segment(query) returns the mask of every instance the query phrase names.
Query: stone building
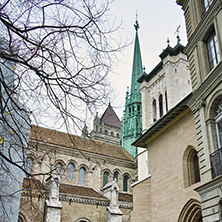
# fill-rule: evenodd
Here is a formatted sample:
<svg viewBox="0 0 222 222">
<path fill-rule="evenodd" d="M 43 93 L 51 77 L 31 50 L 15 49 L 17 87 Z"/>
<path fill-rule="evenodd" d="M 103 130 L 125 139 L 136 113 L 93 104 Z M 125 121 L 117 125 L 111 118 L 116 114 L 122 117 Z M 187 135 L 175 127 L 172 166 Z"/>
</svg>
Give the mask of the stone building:
<svg viewBox="0 0 222 222">
<path fill-rule="evenodd" d="M 47 220 L 47 218 L 53 218 L 49 215 L 58 215 L 57 220 L 60 216 L 61 221 L 89 222 L 98 221 L 113 221 L 107 219 L 107 209 L 113 209 L 113 199 L 109 199 L 106 194 L 113 191 L 105 187 L 110 183 L 116 180 L 117 184 L 113 187 L 118 187 L 118 205 L 114 207 L 119 209 L 121 221 L 128 221 L 133 204 L 131 185 L 135 180 L 135 165 L 134 160 L 122 147 L 108 143 L 68 134 L 36 126 L 32 126 L 30 134 L 28 160 L 32 175 L 39 174 L 35 176 L 35 179 L 29 178 L 25 178 L 23 188 L 20 211 L 20 221 L 44 221 L 42 220 L 56 222 L 55 219 Z M 49 175 L 58 174 L 61 178 L 57 180 L 60 185 L 57 192 L 58 196 L 51 199 L 57 201 L 56 204 L 52 200 L 50 203 L 50 190 L 48 184 L 50 181 Z M 56 210 L 56 213 L 51 213 L 50 209 Z M 117 211 L 110 211 L 112 216 Z M 32 205 L 30 205 L 30 197 Z M 55 208 L 50 207 L 55 205 Z"/>
<path fill-rule="evenodd" d="M 131 155 L 135 158 L 137 154 L 137 147 L 131 145 L 141 134 L 142 132 L 142 119 L 141 100 L 141 96 L 139 90 L 139 84 L 136 80 L 141 76 L 143 72 L 142 65 L 141 53 L 140 49 L 138 33 L 139 25 L 137 20 L 134 26 L 136 31 L 136 33 L 134 47 L 133 64 L 132 71 L 131 84 L 131 88 L 130 95 L 128 90 L 129 89 L 127 89 L 125 101 L 125 108 L 122 121 L 121 124 L 121 146 Z"/>
<path fill-rule="evenodd" d="M 202 222 L 201 216 L 200 195 L 193 189 L 200 185 L 199 167 L 198 163 L 197 150 L 198 146 L 195 133 L 195 122 L 191 111 L 187 104 L 192 97 L 191 90 L 191 82 L 187 57 L 184 51 L 184 46 L 180 44 L 179 36 L 177 36 L 178 40 L 176 47 L 171 47 L 168 40 L 168 47 L 160 54 L 161 62 L 148 74 L 144 73 L 138 80 L 142 99 L 142 112 L 143 134 L 132 144 L 138 147 L 138 153 L 137 157 L 138 163 L 138 180 L 132 185 L 134 198 L 134 208 L 132 212 L 132 222 L 140 222 L 144 221 L 151 222 L 160 222 L 163 220 L 171 222 Z"/>
<path fill-rule="evenodd" d="M 113 109 L 110 103 L 109 104 L 107 108 L 101 117 L 98 116 L 98 112 L 94 118 L 93 129 L 89 136 L 90 136 L 91 139 L 93 139 L 101 141 L 110 143 L 116 145 L 120 145 L 121 131 L 121 122 L 117 115 Z M 86 132 L 85 135 L 86 136 L 88 136 Z M 84 131 L 83 134 L 84 135 Z"/>
<path fill-rule="evenodd" d="M 185 51 L 187 53 L 190 65 L 190 71 L 193 94 L 192 98 L 188 104 L 192 111 L 194 116 L 197 139 L 199 162 L 200 166 L 201 184 L 196 190 L 200 195 L 203 219 L 203 222 L 222 221 L 222 194 L 221 190 L 222 182 L 222 160 L 221 156 L 222 134 L 222 63 L 221 59 L 222 55 L 222 4 L 221 0 L 177 0 L 177 4 L 181 6 L 184 11 L 188 41 Z"/>
</svg>

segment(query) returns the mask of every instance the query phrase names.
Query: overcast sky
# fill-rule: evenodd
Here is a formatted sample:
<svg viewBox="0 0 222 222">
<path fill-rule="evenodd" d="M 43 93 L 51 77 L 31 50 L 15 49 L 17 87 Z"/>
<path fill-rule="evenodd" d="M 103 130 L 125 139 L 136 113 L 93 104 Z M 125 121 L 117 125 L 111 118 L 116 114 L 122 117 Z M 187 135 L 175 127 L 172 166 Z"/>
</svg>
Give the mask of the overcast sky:
<svg viewBox="0 0 222 222">
<path fill-rule="evenodd" d="M 176 0 L 160 0 L 156 1 L 150 0 L 117 0 L 111 5 L 111 9 L 109 13 L 116 17 L 118 21 L 123 21 L 121 32 L 120 30 L 118 34 L 123 37 L 127 36 L 130 41 L 134 41 L 135 33 L 134 25 L 136 18 L 136 13 L 137 11 L 140 28 L 139 31 L 139 37 L 143 66 L 147 67 L 145 72 L 149 73 L 160 61 L 159 55 L 167 45 L 167 37 L 169 37 L 171 46 L 174 47 L 177 41 L 175 31 L 180 24 L 180 30 L 181 44 L 186 45 L 187 42 L 183 12 L 180 6 L 175 3 Z M 111 102 L 120 119 L 122 116 L 124 107 L 126 87 L 131 85 L 131 82 L 133 51 L 134 44 L 132 44 L 122 53 L 124 54 L 120 58 L 123 62 L 119 63 L 115 70 L 116 74 L 111 74 L 111 79 L 116 89 L 116 99 Z M 103 110 L 98 113 L 102 114 Z"/>
</svg>

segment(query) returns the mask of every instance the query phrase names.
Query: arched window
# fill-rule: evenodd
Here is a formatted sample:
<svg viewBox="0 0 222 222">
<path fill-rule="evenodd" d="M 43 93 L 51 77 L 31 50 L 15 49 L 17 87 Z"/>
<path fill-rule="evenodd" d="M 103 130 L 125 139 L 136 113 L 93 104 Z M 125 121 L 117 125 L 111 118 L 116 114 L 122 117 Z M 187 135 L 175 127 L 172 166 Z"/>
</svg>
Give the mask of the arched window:
<svg viewBox="0 0 222 222">
<path fill-rule="evenodd" d="M 32 160 L 31 158 L 27 158 L 26 171 L 30 174 L 31 174 L 33 161 Z"/>
<path fill-rule="evenodd" d="M 111 131 L 110 136 L 114 136 L 114 133 L 112 132 Z"/>
<path fill-rule="evenodd" d="M 168 112 L 168 102 L 167 95 L 167 91 L 165 91 L 165 96 L 166 108 L 166 112 Z"/>
<path fill-rule="evenodd" d="M 103 177 L 103 188 L 108 182 L 109 173 L 108 172 L 104 172 Z"/>
<path fill-rule="evenodd" d="M 217 140 L 218 144 L 218 148 L 222 148 L 222 100 L 221 98 L 216 107 L 215 121 L 216 127 Z"/>
<path fill-rule="evenodd" d="M 74 167 L 72 163 L 70 163 L 68 164 L 67 173 L 67 179 L 68 181 L 72 181 L 73 179 L 73 177 Z"/>
<path fill-rule="evenodd" d="M 24 215 L 19 212 L 18 221 L 19 222 L 26 222 L 26 220 L 24 216 Z"/>
<path fill-rule="evenodd" d="M 199 163 L 198 159 L 197 152 L 192 146 L 188 146 L 184 153 L 183 160 L 183 168 L 184 174 L 183 172 L 184 178 L 184 186 L 186 187 L 191 186 L 191 185 L 200 181 Z"/>
<path fill-rule="evenodd" d="M 195 153 L 193 159 L 193 165 L 194 179 L 194 183 L 200 182 L 200 176 L 199 169 L 199 165 L 197 153 Z"/>
<path fill-rule="evenodd" d="M 113 175 L 113 180 L 117 179 L 116 180 L 118 183 L 118 179 L 119 175 L 118 171 L 115 171 Z"/>
<path fill-rule="evenodd" d="M 123 179 L 123 191 L 126 192 L 128 191 L 128 182 L 129 178 L 128 175 L 125 175 Z"/>
<path fill-rule="evenodd" d="M 119 133 L 117 133 L 116 136 L 116 138 L 120 138 Z"/>
<path fill-rule="evenodd" d="M 79 185 L 84 185 L 85 181 L 85 168 L 83 167 L 81 167 L 79 171 Z"/>
<path fill-rule="evenodd" d="M 156 101 L 154 98 L 152 106 L 153 108 L 153 121 L 154 123 L 157 119 L 157 114 L 156 105 Z"/>
<path fill-rule="evenodd" d="M 162 94 L 160 94 L 159 99 L 159 114 L 161 118 L 163 115 L 163 98 Z"/>
<path fill-rule="evenodd" d="M 108 135 L 108 131 L 106 129 L 104 132 L 105 135 Z"/>
<path fill-rule="evenodd" d="M 57 163 L 56 166 L 56 172 L 60 175 L 62 171 L 62 165 L 59 163 Z"/>
</svg>

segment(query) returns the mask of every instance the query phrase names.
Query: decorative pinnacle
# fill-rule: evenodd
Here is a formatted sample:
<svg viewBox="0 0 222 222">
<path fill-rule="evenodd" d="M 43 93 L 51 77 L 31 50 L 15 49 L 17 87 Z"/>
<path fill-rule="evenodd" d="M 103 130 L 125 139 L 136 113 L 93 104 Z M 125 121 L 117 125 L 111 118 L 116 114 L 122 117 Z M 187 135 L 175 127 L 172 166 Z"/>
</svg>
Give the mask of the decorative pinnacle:
<svg viewBox="0 0 222 222">
<path fill-rule="evenodd" d="M 134 26 L 136 30 L 136 31 L 140 28 L 139 25 L 137 18 L 136 21 L 134 25 Z"/>
<path fill-rule="evenodd" d="M 169 45 L 170 41 L 168 36 L 167 41 L 167 46 L 170 46 L 170 43 Z"/>
</svg>

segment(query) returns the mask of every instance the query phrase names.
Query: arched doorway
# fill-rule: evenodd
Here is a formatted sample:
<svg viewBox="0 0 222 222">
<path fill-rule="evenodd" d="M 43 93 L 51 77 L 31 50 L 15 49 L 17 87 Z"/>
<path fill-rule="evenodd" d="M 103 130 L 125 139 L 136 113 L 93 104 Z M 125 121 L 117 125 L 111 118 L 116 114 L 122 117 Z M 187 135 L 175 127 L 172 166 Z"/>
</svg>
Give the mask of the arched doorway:
<svg viewBox="0 0 222 222">
<path fill-rule="evenodd" d="M 202 222 L 202 218 L 200 202 L 199 201 L 194 199 L 190 199 L 185 205 L 181 211 L 178 221 L 179 222 Z"/>
</svg>

